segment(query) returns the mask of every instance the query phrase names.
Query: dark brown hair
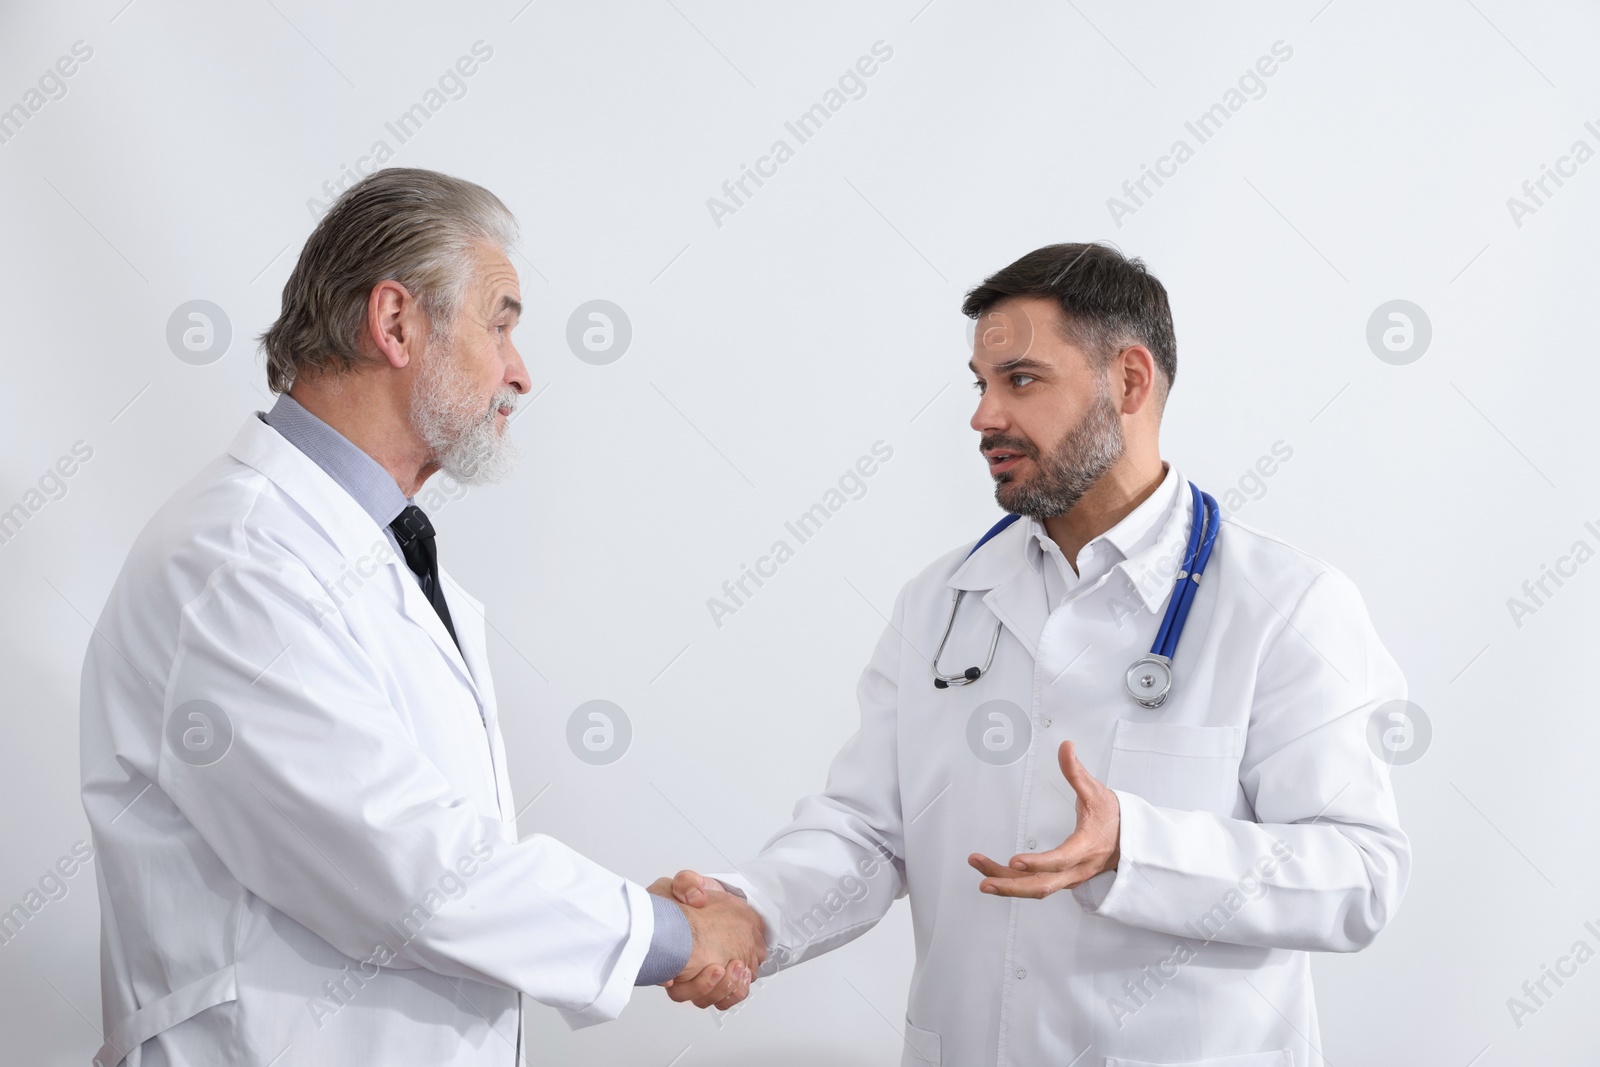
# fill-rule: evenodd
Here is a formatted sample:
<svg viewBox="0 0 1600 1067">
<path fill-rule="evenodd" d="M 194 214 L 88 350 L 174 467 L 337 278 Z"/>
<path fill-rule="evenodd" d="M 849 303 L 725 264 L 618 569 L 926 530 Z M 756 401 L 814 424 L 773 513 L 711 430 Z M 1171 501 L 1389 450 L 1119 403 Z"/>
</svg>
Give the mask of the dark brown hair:
<svg viewBox="0 0 1600 1067">
<path fill-rule="evenodd" d="M 1138 258 L 1128 258 L 1115 248 L 1099 243 L 1060 243 L 1036 249 L 988 277 L 967 294 L 961 311 L 974 320 L 1005 299 L 1022 295 L 1052 298 L 1059 307 L 1066 338 L 1103 366 L 1118 352 L 1135 343 L 1148 347 L 1165 382 L 1159 393 L 1163 402 L 1176 374 L 1176 342 L 1166 290 Z"/>
</svg>

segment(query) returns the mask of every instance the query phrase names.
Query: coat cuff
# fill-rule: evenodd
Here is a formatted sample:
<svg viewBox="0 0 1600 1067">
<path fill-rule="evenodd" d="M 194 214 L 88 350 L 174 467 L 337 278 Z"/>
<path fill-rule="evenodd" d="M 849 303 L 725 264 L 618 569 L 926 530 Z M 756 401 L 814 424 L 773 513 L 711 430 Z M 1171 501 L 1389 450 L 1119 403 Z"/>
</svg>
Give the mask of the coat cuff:
<svg viewBox="0 0 1600 1067">
<path fill-rule="evenodd" d="M 634 987 L 633 983 L 649 950 L 654 933 L 654 911 L 650 895 L 641 885 L 625 881 L 624 886 L 631 923 L 629 935 L 619 947 L 618 954 L 597 997 L 589 1005 L 574 1011 L 562 1010 L 560 1014 L 570 1027 L 575 1030 L 616 1019 L 628 1002 Z"/>
<path fill-rule="evenodd" d="M 759 970 L 757 976 L 766 977 L 781 969 L 783 964 L 780 958 L 779 937 L 783 917 L 774 904 L 766 899 L 745 876 L 735 873 L 717 873 L 705 875 L 720 882 L 728 892 L 744 899 L 763 921 L 767 953 L 767 958 Z"/>
<path fill-rule="evenodd" d="M 1115 869 L 1101 872 L 1070 890 L 1084 912 L 1120 920 L 1119 903 L 1131 891 L 1127 888 L 1138 874 L 1136 870 L 1148 824 L 1144 818 L 1149 805 L 1144 799 L 1120 790 L 1113 790 L 1119 802 L 1119 866 Z"/>
</svg>

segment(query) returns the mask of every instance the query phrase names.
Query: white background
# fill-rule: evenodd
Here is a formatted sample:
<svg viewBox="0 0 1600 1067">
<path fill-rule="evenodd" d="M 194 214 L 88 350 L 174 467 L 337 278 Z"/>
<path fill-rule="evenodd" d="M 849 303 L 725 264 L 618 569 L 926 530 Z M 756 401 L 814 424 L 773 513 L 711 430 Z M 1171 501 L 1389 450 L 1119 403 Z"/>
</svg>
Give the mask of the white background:
<svg viewBox="0 0 1600 1067">
<path fill-rule="evenodd" d="M 1518 1029 L 1505 1002 L 1600 921 L 1593 655 L 1600 561 L 1586 564 L 1518 627 L 1506 602 L 1600 523 L 1593 439 L 1598 162 L 1590 161 L 1518 226 L 1506 201 L 1600 122 L 1593 5 L 1345 0 L 1217 5 L 979 4 L 964 0 L 758 5 L 702 0 L 466 4 L 108 1 L 4 5 L 0 13 L 0 108 L 11 107 L 79 40 L 94 53 L 0 150 L 0 319 L 5 325 L 0 510 L 12 507 L 79 440 L 94 454 L 0 549 L 6 745 L 0 746 L 0 910 L 20 901 L 87 830 L 78 799 L 77 684 L 91 626 L 134 535 L 161 501 L 269 403 L 255 342 L 315 218 L 306 203 L 383 137 L 400 165 L 434 167 L 487 185 L 520 216 L 525 317 L 517 337 L 535 381 L 512 430 L 525 456 L 515 478 L 434 508 L 445 566 L 487 604 L 505 735 L 525 832 L 550 832 L 634 879 L 748 858 L 822 776 L 854 724 L 853 687 L 901 583 L 998 516 L 971 430 L 962 294 L 986 274 L 1049 241 L 1105 239 L 1146 260 L 1172 294 L 1181 368 L 1165 421 L 1164 455 L 1219 498 L 1281 440 L 1294 454 L 1237 513 L 1352 575 L 1434 729 L 1428 752 L 1393 775 L 1417 865 L 1402 912 L 1368 952 L 1314 961 L 1327 1059 L 1336 1065 L 1573 1063 L 1600 1040 L 1600 962 L 1590 962 Z M 767 983 L 726 1024 L 643 989 L 618 1023 L 572 1034 L 549 1009 L 530 1005 L 531 1063 L 893 1063 L 913 958 L 904 905 L 860 941 Z M 0 1022 L 10 1063 L 84 1064 L 99 1043 L 97 898 L 89 869 L 0 950 Z M 714 627 L 705 603 L 881 439 L 894 457 L 739 613 Z M 1106 202 L 1150 164 L 1279 40 L 1294 53 L 1228 123 L 1119 227 Z M 635 738 L 619 763 L 589 767 L 566 748 L 566 717 L 596 697 L 626 708 Z M 565 344 L 568 315 L 596 297 L 626 309 L 634 341 L 615 364 L 582 363 Z M 207 366 L 181 362 L 165 341 L 168 316 L 193 298 L 220 304 L 234 331 L 228 352 Z M 1432 321 L 1432 345 L 1406 366 L 1380 361 L 1365 341 L 1368 316 L 1389 299 L 1413 300 Z M 894 54 L 808 144 L 783 130 L 879 40 Z M 494 54 L 406 145 L 384 129 L 480 39 Z M 719 228 L 705 202 L 782 136 L 796 155 Z"/>
</svg>

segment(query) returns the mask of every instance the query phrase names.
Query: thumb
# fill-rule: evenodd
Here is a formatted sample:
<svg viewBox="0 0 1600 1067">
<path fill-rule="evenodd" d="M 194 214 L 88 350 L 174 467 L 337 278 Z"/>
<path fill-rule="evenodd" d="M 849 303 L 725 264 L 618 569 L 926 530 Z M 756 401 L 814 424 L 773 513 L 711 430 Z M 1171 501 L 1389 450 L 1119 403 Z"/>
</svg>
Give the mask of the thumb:
<svg viewBox="0 0 1600 1067">
<path fill-rule="evenodd" d="M 1061 770 L 1068 783 L 1081 800 L 1087 802 L 1095 795 L 1094 787 L 1097 783 L 1077 757 L 1074 743 L 1070 740 L 1062 742 L 1058 750 L 1058 762 Z"/>
<path fill-rule="evenodd" d="M 696 907 L 703 907 L 707 902 L 706 889 L 708 880 L 693 870 L 681 870 L 672 880 L 672 891 L 674 898 L 680 903 Z"/>
</svg>

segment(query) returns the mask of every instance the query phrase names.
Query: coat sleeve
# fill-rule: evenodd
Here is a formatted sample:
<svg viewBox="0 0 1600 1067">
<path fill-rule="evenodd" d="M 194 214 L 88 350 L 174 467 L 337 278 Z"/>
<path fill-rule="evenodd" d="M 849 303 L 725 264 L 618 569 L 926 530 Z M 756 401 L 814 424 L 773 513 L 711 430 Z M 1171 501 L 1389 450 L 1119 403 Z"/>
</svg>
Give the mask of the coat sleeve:
<svg viewBox="0 0 1600 1067">
<path fill-rule="evenodd" d="M 903 828 L 897 768 L 898 676 L 904 606 L 903 591 L 857 688 L 861 725 L 834 758 L 823 792 L 800 799 L 794 810 L 793 821 L 772 837 L 757 857 L 731 872 L 711 875 L 746 897 L 767 925 L 768 958 L 760 973 L 766 975 L 844 945 L 873 927 L 905 891 Z"/>
<path fill-rule="evenodd" d="M 514 989 L 560 1010 L 573 1028 L 615 1018 L 626 1004 L 652 935 L 653 915 L 646 892 L 550 837 L 536 834 L 519 841 L 497 811 L 478 810 L 416 745 L 385 695 L 381 651 L 362 648 L 337 616 L 315 610 L 326 594 L 299 560 L 260 549 L 225 561 L 181 613 L 176 655 L 163 700 L 164 736 L 174 738 L 173 715 L 216 731 L 223 755 L 203 766 L 181 758 L 171 742 L 162 745 L 156 776 L 161 787 L 242 886 L 357 961 L 390 968 L 417 967 Z"/>
<path fill-rule="evenodd" d="M 1072 890 L 1084 910 L 1131 925 L 1200 940 L 1299 950 L 1354 951 L 1369 945 L 1397 910 L 1410 874 L 1410 846 L 1399 824 L 1387 766 L 1368 746 L 1368 720 L 1379 706 L 1407 696 L 1402 673 L 1379 641 L 1357 589 L 1342 575 L 1330 569 L 1312 581 L 1261 658 L 1239 780 L 1255 820 L 1158 807 L 1128 791 L 1116 790 L 1121 807 L 1121 855 L 1118 869 L 1098 875 Z"/>
</svg>

